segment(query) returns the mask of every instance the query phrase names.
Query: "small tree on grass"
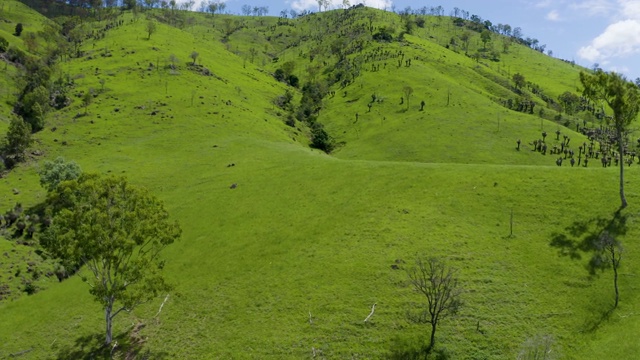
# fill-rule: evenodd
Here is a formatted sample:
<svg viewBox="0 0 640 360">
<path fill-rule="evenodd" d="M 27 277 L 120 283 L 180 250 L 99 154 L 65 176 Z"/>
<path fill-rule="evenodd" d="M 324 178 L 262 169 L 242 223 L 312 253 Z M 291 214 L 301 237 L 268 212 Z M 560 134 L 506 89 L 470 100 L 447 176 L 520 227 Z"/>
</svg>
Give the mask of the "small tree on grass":
<svg viewBox="0 0 640 360">
<path fill-rule="evenodd" d="M 410 97 L 413 93 L 413 89 L 409 86 L 404 86 L 403 91 L 404 94 L 407 101 L 406 100 L 407 109 L 409 109 Z"/>
<path fill-rule="evenodd" d="M 195 65 L 196 63 L 196 59 L 198 58 L 199 54 L 198 52 L 194 51 L 190 54 L 190 58 L 193 60 L 192 65 Z"/>
<path fill-rule="evenodd" d="M 21 34 L 23 30 L 23 24 L 21 23 L 17 23 L 16 27 L 15 25 L 15 30 L 14 35 L 19 37 Z"/>
<path fill-rule="evenodd" d="M 516 89 L 521 89 L 524 87 L 525 83 L 525 78 L 522 74 L 518 73 L 517 73 L 513 75 L 512 79 L 515 85 Z"/>
<path fill-rule="evenodd" d="M 92 103 L 93 99 L 93 95 L 94 91 L 91 87 L 83 96 L 83 105 L 85 109 L 85 115 L 86 115 L 88 110 L 88 106 Z"/>
<path fill-rule="evenodd" d="M 618 277 L 618 269 L 620 265 L 622 249 L 621 245 L 612 234 L 605 230 L 593 243 L 595 252 L 590 262 L 589 267 L 590 271 L 594 274 L 597 269 L 603 270 L 610 267 L 613 269 L 614 275 L 614 287 L 615 297 L 614 308 L 617 308 L 619 300 Z"/>
<path fill-rule="evenodd" d="M 462 304 L 460 297 L 461 290 L 458 285 L 458 280 L 456 276 L 456 271 L 451 268 L 446 266 L 439 258 L 433 258 L 423 259 L 419 257 L 415 261 L 415 266 L 407 270 L 407 273 L 411 284 L 417 292 L 425 297 L 426 303 L 422 304 L 423 310 L 417 314 L 410 314 L 410 319 L 415 322 L 420 323 L 427 323 L 431 325 L 431 333 L 428 351 L 433 350 L 435 343 L 435 336 L 437 327 L 441 320 L 451 315 L 455 315 Z"/>
<path fill-rule="evenodd" d="M 491 32 L 488 30 L 484 30 L 481 34 L 481 40 L 483 43 L 483 49 L 486 50 L 486 47 L 487 43 L 491 41 Z"/>
<path fill-rule="evenodd" d="M 156 32 L 157 27 L 155 21 L 151 19 L 147 22 L 146 26 L 146 30 L 148 34 L 148 40 L 150 40 L 151 35 Z"/>
<path fill-rule="evenodd" d="M 131 185 L 122 177 L 104 177 L 84 174 L 77 179 L 60 183 L 48 196 L 47 203 L 53 217 L 52 223 L 42 236 L 41 243 L 51 254 L 63 260 L 66 269 L 83 265 L 90 276 L 81 277 L 90 287 L 90 294 L 103 306 L 106 325 L 105 344 L 110 344 L 112 340 L 112 321 L 122 311 L 129 312 L 137 306 L 150 300 L 170 288 L 165 282 L 161 271 L 164 265 L 159 256 L 161 251 L 180 237 L 181 231 L 177 222 L 170 222 L 168 214 L 161 202 L 142 188 Z"/>
<path fill-rule="evenodd" d="M 24 155 L 26 150 L 31 143 L 31 126 L 18 117 L 12 117 L 10 121 L 9 128 L 6 135 L 4 143 L 2 145 L 2 153 L 6 167 L 11 168 L 16 163 L 24 160 Z"/>
<path fill-rule="evenodd" d="M 79 166 L 73 161 L 66 162 L 61 156 L 52 161 L 45 161 L 42 166 L 39 172 L 41 186 L 49 192 L 55 190 L 61 181 L 75 180 L 80 176 L 82 172 Z"/>
</svg>

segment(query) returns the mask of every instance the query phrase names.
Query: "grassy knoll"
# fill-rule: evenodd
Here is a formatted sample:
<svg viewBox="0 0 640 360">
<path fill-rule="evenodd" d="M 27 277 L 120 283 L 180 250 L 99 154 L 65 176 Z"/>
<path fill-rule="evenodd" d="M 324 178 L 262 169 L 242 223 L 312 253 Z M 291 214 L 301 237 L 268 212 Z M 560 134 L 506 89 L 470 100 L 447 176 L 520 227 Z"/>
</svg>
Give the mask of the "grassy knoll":
<svg viewBox="0 0 640 360">
<path fill-rule="evenodd" d="M 51 114 L 35 145 L 49 160 L 61 155 L 80 164 L 83 170 L 126 175 L 132 183 L 148 187 L 163 200 L 184 231 L 182 240 L 166 249 L 166 274 L 175 287 L 158 318 L 154 318 L 162 298 L 116 319 L 114 330 L 120 344 L 138 343 L 151 358 L 306 358 L 388 358 L 412 351 L 428 340 L 429 329 L 407 322 L 405 311 L 420 298 L 408 286 L 402 267 L 409 266 L 416 254 L 439 255 L 459 270 L 465 305 L 458 317 L 445 320 L 439 329 L 437 344 L 455 359 L 514 359 L 528 339 L 542 334 L 554 338 L 553 353 L 569 359 L 631 358 L 640 351 L 634 340 L 640 330 L 635 319 L 640 298 L 633 276 L 639 269 L 636 220 L 640 205 L 637 164 L 628 169 L 626 224 L 620 282 L 621 302 L 616 312 L 606 315 L 614 301 L 610 271 L 592 278 L 585 268 L 590 255 L 573 251 L 579 242 L 613 218 L 618 202 L 616 168 L 554 166 L 552 157 L 530 151 L 528 142 L 538 138 L 542 126 L 554 139 L 555 123 L 500 107 L 493 98 L 511 95 L 501 70 L 441 46 L 419 32 L 402 43 L 367 43 L 364 52 L 380 47 L 416 58 L 410 67 L 396 67 L 390 59 L 386 69 L 370 71 L 372 63 L 365 63 L 354 83 L 325 98 L 319 119 L 342 145 L 333 156 L 308 148 L 305 124 L 284 125 L 284 112 L 272 103 L 287 87 L 269 75 L 286 61 L 295 61 L 295 72 L 305 81 L 309 52 L 318 53 L 315 64 L 336 60 L 327 50 L 334 39 L 315 39 L 337 12 L 296 19 L 295 26 L 274 26 L 277 19 L 195 15 L 193 23 L 180 30 L 161 24 L 148 41 L 144 18 L 125 13 L 124 24 L 109 31 L 104 39 L 84 44 L 85 56 L 59 65 L 76 81 L 72 106 Z M 102 314 L 78 276 L 58 284 L 49 279 L 45 291 L 0 303 L 0 359 L 26 351 L 24 358 L 88 358 L 101 341 Z M 0 207 L 38 204 L 45 195 L 37 179 L 38 161 L 30 161 L 0 179 Z M 514 46 L 510 54 L 534 80 L 539 70 L 529 61 L 553 67 L 560 79 L 572 79 L 573 67 Z M 401 22 L 396 15 L 375 11 L 378 23 L 396 26 Z M 247 23 L 223 41 L 225 19 Z M 211 71 L 211 77 L 187 64 L 192 51 L 200 52 L 196 63 Z M 414 89 L 409 108 L 398 103 L 405 85 Z M 3 252 L 18 247 L 9 240 L 0 240 L 0 263 L 4 266 Z M 89 107 L 82 106 L 81 95 L 92 88 L 96 95 Z M 374 302 L 378 306 L 370 324 L 363 322 Z M 367 107 L 373 93 L 385 101 Z M 560 128 L 577 142 L 583 139 L 569 129 Z M 364 13 L 349 26 L 368 22 Z M 523 139 L 523 150 L 515 151 L 515 139 Z M 259 48 L 252 62 L 248 56 L 250 48 Z M 560 92 L 564 85 L 553 85 L 547 91 Z M 424 29 L 445 32 L 446 25 Z M 513 210 L 513 237 L 509 236 Z M 524 52 L 528 60 L 516 60 Z"/>
</svg>

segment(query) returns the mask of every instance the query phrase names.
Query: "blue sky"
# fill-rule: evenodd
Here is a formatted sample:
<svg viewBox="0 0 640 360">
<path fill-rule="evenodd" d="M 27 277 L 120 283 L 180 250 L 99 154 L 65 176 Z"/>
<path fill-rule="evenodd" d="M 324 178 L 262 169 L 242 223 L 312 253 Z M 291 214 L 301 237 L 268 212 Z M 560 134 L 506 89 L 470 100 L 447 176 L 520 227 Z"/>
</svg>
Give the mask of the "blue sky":
<svg viewBox="0 0 640 360">
<path fill-rule="evenodd" d="M 447 16 L 456 7 L 478 16 L 495 24 L 500 23 L 522 28 L 523 36 L 538 39 L 540 44 L 547 44 L 546 50 L 553 50 L 553 56 L 572 61 L 589 68 L 598 63 L 603 70 L 620 72 L 630 79 L 640 78 L 640 0 L 458 0 L 421 2 L 406 0 L 349 0 L 352 5 L 361 2 L 368 6 L 391 10 L 394 6 L 397 12 L 409 6 L 414 9 L 442 5 Z M 239 14 L 242 5 L 247 4 L 254 6 L 269 6 L 270 15 L 276 15 L 283 9 L 307 10 L 318 11 L 317 0 L 227 0 L 226 12 Z M 344 0 L 332 0 L 334 5 L 329 8 L 339 8 Z"/>
</svg>

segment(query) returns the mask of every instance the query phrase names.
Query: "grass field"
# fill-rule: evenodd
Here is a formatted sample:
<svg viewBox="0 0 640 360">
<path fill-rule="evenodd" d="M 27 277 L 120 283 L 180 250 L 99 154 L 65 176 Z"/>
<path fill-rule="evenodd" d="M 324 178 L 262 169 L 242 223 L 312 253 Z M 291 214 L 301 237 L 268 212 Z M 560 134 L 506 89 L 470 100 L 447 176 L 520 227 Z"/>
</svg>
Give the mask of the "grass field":
<svg viewBox="0 0 640 360">
<path fill-rule="evenodd" d="M 294 20 L 295 26 L 275 26 L 276 18 L 240 18 L 248 24 L 221 43 L 225 16 L 196 15 L 194 24 L 179 30 L 162 24 L 147 41 L 144 18 L 123 14 L 124 25 L 109 31 L 104 39 L 84 45 L 86 57 L 59 64 L 61 70 L 76 79 L 75 93 L 93 88 L 99 94 L 85 110 L 78 96 L 70 108 L 51 114 L 34 147 L 45 153 L 0 178 L 0 207 L 8 208 L 18 201 L 29 207 L 42 201 L 45 195 L 36 175 L 41 160 L 63 156 L 78 163 L 85 172 L 124 174 L 132 183 L 145 186 L 163 200 L 184 231 L 182 240 L 166 249 L 166 275 L 175 286 L 159 317 L 155 319 L 162 297 L 116 319 L 115 332 L 123 345 L 135 334 L 151 358 L 273 359 L 324 358 L 389 358 L 428 340 L 429 328 L 408 322 L 405 311 L 421 298 L 408 286 L 406 273 L 391 266 L 409 267 L 417 255 L 439 256 L 459 271 L 465 305 L 457 317 L 444 320 L 438 330 L 438 346 L 455 359 L 514 359 L 526 341 L 539 335 L 553 337 L 553 356 L 570 359 L 632 359 L 640 350 L 637 340 L 640 291 L 634 280 L 639 269 L 636 222 L 640 205 L 637 164 L 627 169 L 627 194 L 630 206 L 617 216 L 626 219 L 620 280 L 621 305 L 608 315 L 613 302 L 612 272 L 590 277 L 586 267 L 590 254 L 577 252 L 579 259 L 568 256 L 578 244 L 614 218 L 619 203 L 616 168 L 555 166 L 554 157 L 531 151 L 528 143 L 559 128 L 577 144 L 585 138 L 549 120 L 505 109 L 491 99 L 508 95 L 509 90 L 486 75 L 504 78 L 504 67 L 516 68 L 553 95 L 575 88 L 576 68 L 514 44 L 500 65 L 476 61 L 436 43 L 446 38 L 447 26 L 425 28 L 435 39 L 419 32 L 400 43 L 366 45 L 365 53 L 379 46 L 405 51 L 408 57 L 423 56 L 409 67 L 393 66 L 372 73 L 367 63 L 353 84 L 324 99 L 319 119 L 336 140 L 345 143 L 331 155 L 309 148 L 306 125 L 286 126 L 283 113 L 271 102 L 287 88 L 269 75 L 285 61 L 296 61 L 296 73 L 304 80 L 309 50 L 329 46 L 332 39 L 301 41 L 299 47 L 287 47 L 305 34 L 312 38 L 326 28 L 337 11 Z M 90 358 L 102 339 L 103 315 L 77 276 L 61 283 L 45 279 L 40 292 L 0 303 L 0 359 L 20 353 L 23 358 Z M 198 62 L 216 76 L 202 76 L 187 68 L 191 51 L 199 51 Z M 0 239 L 0 270 L 9 263 L 1 253 L 29 249 Z M 397 15 L 375 11 L 377 25 L 401 23 Z M 406 84 L 414 89 L 408 110 L 398 102 Z M 385 100 L 368 110 L 367 104 L 374 93 Z M 320 52 L 314 63 L 333 60 L 328 52 Z M 350 24 L 366 23 L 367 8 Z M 175 70 L 167 69 L 172 54 L 180 60 Z M 378 305 L 370 323 L 363 322 L 374 303 Z M 253 62 L 246 55 L 252 47 L 260 49 Z M 264 40 L 283 31 L 282 42 Z M 514 150 L 518 137 L 524 141 L 522 151 Z M 281 59 L 265 61 L 271 52 Z M 131 331 L 139 321 L 145 328 Z M 419 112 L 421 99 L 428 104 Z"/>
</svg>

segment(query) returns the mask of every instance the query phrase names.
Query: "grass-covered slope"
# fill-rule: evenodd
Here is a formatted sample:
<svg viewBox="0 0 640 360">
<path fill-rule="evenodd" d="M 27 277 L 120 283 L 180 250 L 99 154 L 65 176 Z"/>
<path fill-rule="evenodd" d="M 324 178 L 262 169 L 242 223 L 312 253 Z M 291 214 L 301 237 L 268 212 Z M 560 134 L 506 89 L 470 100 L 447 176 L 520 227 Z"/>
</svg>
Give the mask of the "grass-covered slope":
<svg viewBox="0 0 640 360">
<path fill-rule="evenodd" d="M 51 115 L 35 146 L 50 160 L 60 155 L 79 163 L 84 170 L 127 175 L 132 183 L 146 186 L 161 199 L 183 228 L 183 239 L 165 250 L 166 274 L 175 287 L 157 319 L 161 298 L 117 319 L 115 328 L 121 344 L 138 340 L 151 358 L 351 358 L 388 358 L 406 351 L 429 335 L 429 329 L 406 321 L 406 310 L 421 298 L 408 286 L 405 272 L 392 266 L 409 267 L 417 254 L 440 256 L 459 270 L 465 306 L 457 317 L 444 320 L 438 331 L 438 344 L 456 359 L 513 359 L 527 340 L 541 334 L 554 337 L 553 353 L 569 359 L 632 358 L 640 349 L 634 339 L 640 331 L 635 318 L 640 300 L 633 276 L 639 270 L 636 219 L 640 204 L 636 164 L 627 170 L 629 208 L 619 215 L 626 219 L 625 249 L 620 276 L 621 305 L 605 317 L 613 302 L 611 271 L 591 279 L 585 267 L 589 253 L 577 259 L 562 255 L 613 218 L 618 205 L 616 168 L 553 166 L 553 158 L 531 151 L 526 143 L 540 136 L 540 117 L 506 110 L 491 100 L 512 91 L 489 79 L 501 72 L 435 43 L 445 35 L 406 35 L 406 43 L 368 44 L 365 52 L 380 47 L 393 51 L 402 50 L 415 59 L 410 67 L 396 67 L 392 59 L 381 71 L 370 72 L 366 63 L 355 82 L 325 99 L 319 118 L 332 136 L 346 143 L 332 156 L 308 148 L 304 125 L 285 126 L 283 112 L 271 102 L 286 89 L 269 74 L 286 61 L 296 61 L 295 71 L 305 82 L 306 54 L 324 43 L 264 41 L 267 37 L 291 30 L 291 41 L 324 29 L 323 17 L 337 16 L 335 12 L 290 21 L 296 26 L 275 26 L 276 19 L 195 16 L 195 23 L 181 30 L 161 24 L 148 41 L 143 17 L 123 16 L 124 24 L 108 31 L 104 39 L 84 44 L 85 56 L 60 65 L 75 81 L 74 94 L 94 89 L 97 95 L 86 110 L 77 96 L 70 108 Z M 87 358 L 100 345 L 103 315 L 77 276 L 58 284 L 51 280 L 44 291 L 0 304 L 0 358 L 18 354 L 31 358 Z M 19 167 L 0 180 L 0 206 L 7 208 L 20 201 L 28 207 L 43 200 L 35 161 Z M 251 23 L 221 43 L 225 18 Z M 208 77 L 187 67 L 192 50 L 200 53 L 197 62 L 215 74 Z M 398 102 L 405 84 L 414 88 L 409 110 Z M 378 26 L 400 22 L 395 15 L 376 11 Z M 546 65 L 547 57 L 511 48 L 514 64 L 519 53 Z M 549 66 L 569 80 L 574 70 L 566 64 Z M 522 65 L 521 72 L 534 80 L 539 68 Z M 558 125 L 543 119 L 542 126 L 552 136 Z M 243 51 L 259 45 L 260 52 L 251 61 Z M 331 64 L 332 56 L 326 52 L 313 61 Z M 372 93 L 385 99 L 367 109 Z M 363 322 L 374 303 L 378 305 L 370 323 Z M 515 151 L 515 139 L 523 138 L 523 151 Z M 553 84 L 548 92 L 562 92 L 563 86 Z M 3 239 L 0 251 L 15 246 Z M 427 103 L 423 112 L 418 109 L 422 98 Z M 171 70 L 171 54 L 179 59 Z M 509 237 L 512 211 L 514 236 Z M 562 127 L 576 141 L 581 137 Z"/>
</svg>

